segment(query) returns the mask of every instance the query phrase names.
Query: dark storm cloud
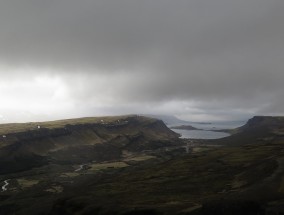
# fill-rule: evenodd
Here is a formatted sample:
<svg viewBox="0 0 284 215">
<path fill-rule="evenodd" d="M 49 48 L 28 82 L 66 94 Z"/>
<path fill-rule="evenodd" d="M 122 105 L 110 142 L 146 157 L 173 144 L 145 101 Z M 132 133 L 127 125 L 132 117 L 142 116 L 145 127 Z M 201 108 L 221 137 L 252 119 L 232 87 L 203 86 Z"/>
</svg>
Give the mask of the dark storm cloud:
<svg viewBox="0 0 284 215">
<path fill-rule="evenodd" d="M 115 106 L 115 113 L 124 110 L 135 112 L 147 109 L 179 114 L 194 113 L 194 107 L 203 113 L 221 115 L 230 113 L 239 117 L 243 113 L 282 114 L 278 107 L 284 107 L 284 102 L 281 95 L 283 91 L 284 69 L 284 0 L 176 0 L 96 0 L 1 0 L 0 5 L 0 62 L 5 66 L 20 68 L 28 66 L 34 68 L 32 72 L 25 72 L 17 75 L 18 78 L 29 77 L 43 73 L 61 78 L 69 90 L 69 95 L 73 103 L 86 103 L 89 113 L 96 102 L 107 108 Z M 2 78 L 7 76 L 2 69 Z M 187 111 L 189 104 L 193 108 Z M 165 104 L 170 105 L 166 109 Z M 176 108 L 175 112 L 170 108 Z"/>
</svg>

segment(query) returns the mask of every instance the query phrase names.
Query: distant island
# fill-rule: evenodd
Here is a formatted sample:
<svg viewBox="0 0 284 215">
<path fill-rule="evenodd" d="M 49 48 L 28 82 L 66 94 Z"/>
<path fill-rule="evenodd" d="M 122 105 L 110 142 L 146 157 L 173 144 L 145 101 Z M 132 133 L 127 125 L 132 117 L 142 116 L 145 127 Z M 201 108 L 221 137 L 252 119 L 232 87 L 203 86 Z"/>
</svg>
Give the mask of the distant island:
<svg viewBox="0 0 284 215">
<path fill-rule="evenodd" d="M 209 125 L 213 123 L 209 122 L 193 122 L 196 124 L 200 124 Z"/>
<path fill-rule="evenodd" d="M 226 133 L 233 134 L 237 132 L 237 129 L 201 129 L 194 127 L 190 125 L 181 125 L 179 126 L 174 126 L 169 128 L 173 129 L 186 130 L 203 130 L 217 132 L 222 132 Z"/>
<path fill-rule="evenodd" d="M 171 129 L 175 129 L 188 130 L 201 130 L 203 129 L 199 129 L 194 127 L 190 125 L 181 125 L 179 126 L 175 126 L 171 127 Z"/>
</svg>

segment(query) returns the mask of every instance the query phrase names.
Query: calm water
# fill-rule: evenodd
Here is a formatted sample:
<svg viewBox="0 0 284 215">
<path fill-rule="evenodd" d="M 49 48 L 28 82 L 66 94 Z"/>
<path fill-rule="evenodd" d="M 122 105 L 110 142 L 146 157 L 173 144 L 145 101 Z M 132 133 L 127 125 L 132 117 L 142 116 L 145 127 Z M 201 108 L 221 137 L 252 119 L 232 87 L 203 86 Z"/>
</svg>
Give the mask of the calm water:
<svg viewBox="0 0 284 215">
<path fill-rule="evenodd" d="M 231 129 L 239 127 L 245 124 L 245 121 L 239 121 L 237 122 L 214 122 L 210 124 L 191 123 L 187 123 L 177 124 L 168 125 L 168 127 L 183 125 L 193 125 L 191 126 L 201 129 L 205 129 L 203 130 L 190 130 L 172 129 L 172 130 L 182 135 L 181 138 L 185 138 L 202 139 L 217 139 L 225 137 L 230 136 L 230 134 L 223 132 L 216 132 L 211 130 L 226 129 Z"/>
</svg>

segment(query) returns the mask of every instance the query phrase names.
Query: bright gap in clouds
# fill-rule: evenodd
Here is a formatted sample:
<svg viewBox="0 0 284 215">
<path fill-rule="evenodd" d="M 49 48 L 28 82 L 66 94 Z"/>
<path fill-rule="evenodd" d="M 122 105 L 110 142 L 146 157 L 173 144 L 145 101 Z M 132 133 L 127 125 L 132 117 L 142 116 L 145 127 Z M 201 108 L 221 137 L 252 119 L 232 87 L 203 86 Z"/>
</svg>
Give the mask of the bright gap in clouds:
<svg viewBox="0 0 284 215">
<path fill-rule="evenodd" d="M 46 120 L 60 118 L 59 116 L 64 117 L 66 112 L 70 111 L 75 106 L 70 98 L 67 86 L 65 84 L 60 77 L 42 72 L 37 75 L 36 71 L 24 70 L 14 71 L 11 73 L 7 70 L 0 80 L 0 99 L 1 103 L 0 110 L 0 122 L 21 122 L 39 120 Z M 23 74 L 27 74 L 24 77 Z"/>
<path fill-rule="evenodd" d="M 32 69 L 5 70 L 1 75 L 0 86 L 0 97 L 1 101 L 0 112 L 0 123 L 39 121 L 44 121 L 71 118 L 106 115 L 139 114 L 174 115 L 186 120 L 193 121 L 214 121 L 231 120 L 235 118 L 243 118 L 243 110 L 239 111 L 229 107 L 230 112 L 222 111 L 218 108 L 209 109 L 203 108 L 211 105 L 201 103 L 197 100 L 176 99 L 171 95 L 171 91 L 167 91 L 169 99 L 165 100 L 158 100 L 156 96 L 151 93 L 156 91 L 151 87 L 157 85 L 154 79 L 150 80 L 151 75 L 144 72 L 142 76 L 134 72 L 130 73 L 126 71 L 118 71 L 111 75 L 101 72 L 97 72 L 92 74 L 81 72 L 74 73 L 60 72 L 34 68 Z M 145 79 L 149 81 L 140 81 Z"/>
</svg>

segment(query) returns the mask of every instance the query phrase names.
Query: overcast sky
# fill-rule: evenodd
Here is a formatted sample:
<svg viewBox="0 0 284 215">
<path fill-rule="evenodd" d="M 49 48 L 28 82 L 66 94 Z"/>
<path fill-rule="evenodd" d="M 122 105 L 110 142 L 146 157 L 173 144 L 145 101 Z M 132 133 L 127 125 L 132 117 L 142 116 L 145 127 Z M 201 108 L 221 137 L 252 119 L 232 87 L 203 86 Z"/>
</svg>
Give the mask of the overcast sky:
<svg viewBox="0 0 284 215">
<path fill-rule="evenodd" d="M 254 115 L 284 115 L 284 0 L 79 0 L 0 0 L 0 122 L 23 121 L 37 121 L 73 117 L 138 113 L 169 114 L 185 119 L 195 121 L 230 120 L 246 119 Z"/>
</svg>

